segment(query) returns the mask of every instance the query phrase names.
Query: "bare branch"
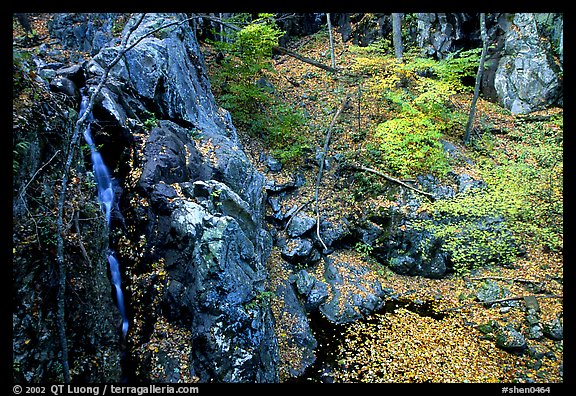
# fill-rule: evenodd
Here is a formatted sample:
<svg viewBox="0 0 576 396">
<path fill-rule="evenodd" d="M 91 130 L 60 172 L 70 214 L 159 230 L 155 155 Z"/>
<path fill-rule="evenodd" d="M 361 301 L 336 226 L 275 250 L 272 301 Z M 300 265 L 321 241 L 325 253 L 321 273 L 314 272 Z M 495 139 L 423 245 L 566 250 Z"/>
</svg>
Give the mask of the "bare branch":
<svg viewBox="0 0 576 396">
<path fill-rule="evenodd" d="M 350 98 L 349 98 L 348 94 L 344 99 L 335 115 L 332 120 L 326 134 L 324 146 L 319 161 L 319 170 L 316 183 L 315 190 L 314 198 L 316 203 L 316 221 L 317 219 L 316 230 L 317 236 L 326 251 L 328 249 L 320 235 L 320 226 L 319 203 L 319 189 L 323 173 L 325 156 L 328 149 L 331 137 L 332 130 L 334 126 L 337 119 L 346 107 Z"/>
<path fill-rule="evenodd" d="M 310 199 L 308 200 L 297 208 L 295 212 L 291 215 L 288 221 L 283 229 L 283 231 L 286 231 L 288 228 L 291 222 L 296 215 L 298 213 L 311 202 L 312 202 L 312 199 Z"/>
<path fill-rule="evenodd" d="M 384 173 L 377 170 L 360 165 L 360 166 L 349 164 L 346 166 L 353 169 L 373 173 L 382 177 L 389 181 L 396 183 L 404 187 L 412 190 L 428 197 L 433 200 L 435 199 L 432 194 L 418 189 L 405 183 L 402 181 Z"/>
<path fill-rule="evenodd" d="M 454 311 L 462 309 L 471 305 L 482 304 L 488 305 L 510 301 L 514 301 L 521 300 L 531 297 L 536 298 L 554 298 L 563 299 L 563 295 L 550 294 L 548 295 L 539 295 L 535 294 L 537 295 L 532 295 L 518 296 L 499 299 L 495 300 L 487 301 L 475 301 L 462 305 L 458 307 L 450 308 L 443 311 Z"/>
<path fill-rule="evenodd" d="M 40 171 L 50 163 L 56 156 L 60 151 L 61 150 L 57 150 L 52 157 L 35 172 L 30 179 L 26 185 L 22 188 L 20 193 L 19 194 L 18 199 L 22 199 L 23 196 L 27 188 L 31 183 Z"/>
<path fill-rule="evenodd" d="M 533 280 L 521 278 L 507 278 L 499 276 L 484 276 L 480 277 L 475 277 L 469 278 L 467 279 L 474 280 L 484 280 L 488 279 L 501 280 L 515 282 L 524 283 L 528 283 L 541 284 L 542 282 L 537 280 Z"/>
</svg>

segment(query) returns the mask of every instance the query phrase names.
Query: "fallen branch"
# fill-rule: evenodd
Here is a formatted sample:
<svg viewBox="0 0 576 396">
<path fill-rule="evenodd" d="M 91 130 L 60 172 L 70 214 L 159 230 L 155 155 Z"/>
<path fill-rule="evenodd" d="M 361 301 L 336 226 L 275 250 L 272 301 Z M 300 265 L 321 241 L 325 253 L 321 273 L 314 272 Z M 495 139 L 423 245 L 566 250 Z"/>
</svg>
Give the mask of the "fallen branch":
<svg viewBox="0 0 576 396">
<path fill-rule="evenodd" d="M 283 231 L 286 231 L 288 228 L 292 220 L 296 215 L 298 213 L 311 202 L 312 202 L 312 199 L 310 199 L 308 200 L 297 208 L 295 212 L 291 215 L 288 221 L 283 229 Z"/>
<path fill-rule="evenodd" d="M 500 276 L 485 276 L 481 277 L 477 277 L 469 278 L 467 279 L 474 280 L 484 280 L 488 279 L 499 280 L 516 282 L 523 283 L 528 283 L 541 284 L 542 282 L 537 280 L 533 280 L 521 278 L 507 278 Z"/>
<path fill-rule="evenodd" d="M 531 122 L 548 121 L 552 119 L 555 115 L 554 114 L 544 115 L 524 115 L 520 114 L 516 116 L 516 120 L 522 122 Z"/>
<path fill-rule="evenodd" d="M 278 46 L 274 46 L 272 51 L 282 54 L 288 55 L 303 62 L 307 63 L 311 65 L 333 73 L 338 73 L 339 71 L 338 69 L 325 65 L 314 60 L 301 55 L 295 52 L 283 47 Z"/>
<path fill-rule="evenodd" d="M 476 301 L 468 303 L 458 307 L 450 308 L 443 311 L 456 311 L 471 305 L 475 305 L 479 304 L 488 305 L 510 301 L 522 300 L 529 297 L 538 298 L 556 298 L 563 299 L 563 295 L 558 295 L 552 294 L 554 295 L 531 295 L 511 297 L 494 300 L 488 301 Z"/>
<path fill-rule="evenodd" d="M 348 94 L 344 99 L 338 110 L 334 116 L 331 122 L 326 134 L 324 146 L 319 161 L 319 170 L 316 183 L 314 199 L 316 204 L 316 217 L 317 223 L 316 230 L 317 236 L 326 251 L 328 249 L 320 235 L 320 226 L 319 203 L 319 189 L 322 177 L 323 170 L 324 168 L 325 156 L 328 149 L 331 137 L 332 130 L 337 119 L 342 112 L 346 107 L 349 100 Z"/>
<path fill-rule="evenodd" d="M 76 232 L 78 236 L 79 246 L 81 250 L 82 254 L 84 258 L 87 262 L 89 267 L 91 268 L 92 264 L 84 245 L 83 242 L 80 229 L 79 222 L 79 211 L 74 211 L 74 224 Z"/>
<path fill-rule="evenodd" d="M 382 177 L 389 181 L 396 183 L 404 187 L 419 193 L 428 197 L 432 200 L 434 200 L 434 196 L 430 193 L 425 192 L 407 184 L 400 180 L 386 174 L 377 170 L 363 166 L 359 166 L 351 164 L 347 164 L 346 167 L 352 168 L 352 169 L 364 171 L 368 172 L 373 173 Z"/>
</svg>

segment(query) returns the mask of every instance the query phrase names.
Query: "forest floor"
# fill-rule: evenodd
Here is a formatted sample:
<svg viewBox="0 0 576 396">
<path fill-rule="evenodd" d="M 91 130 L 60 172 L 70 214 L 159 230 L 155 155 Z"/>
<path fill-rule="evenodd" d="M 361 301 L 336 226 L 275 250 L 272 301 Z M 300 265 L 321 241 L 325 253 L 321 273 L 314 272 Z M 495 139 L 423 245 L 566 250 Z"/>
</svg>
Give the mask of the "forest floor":
<svg viewBox="0 0 576 396">
<path fill-rule="evenodd" d="M 374 272 L 383 285 L 390 285 L 397 293 L 419 304 L 429 302 L 429 314 L 420 314 L 401 306 L 390 313 L 374 315 L 369 321 L 359 321 L 348 326 L 335 353 L 338 366 L 333 375 L 334 382 L 436 382 L 440 383 L 479 382 L 519 382 L 562 383 L 563 343 L 545 337 L 530 343 L 540 355 L 510 353 L 499 348 L 481 330 L 481 326 L 493 321 L 525 329 L 524 296 L 533 295 L 531 285 L 538 284 L 548 295 L 563 296 L 563 253 L 543 250 L 539 245 L 526 245 L 527 252 L 510 267 L 483 267 L 466 276 L 453 274 L 443 279 L 434 279 L 399 275 L 384 268 L 377 268 Z M 302 132 L 309 134 L 316 147 L 322 149 L 327 128 L 345 96 L 353 99 L 337 122 L 330 146 L 330 156 L 352 149 L 362 150 L 353 134 L 376 127 L 379 110 L 375 102 L 360 98 L 358 85 L 286 55 L 274 57 L 273 72 L 267 72 L 266 77 L 283 100 L 301 105 L 306 109 L 314 126 Z M 265 143 L 238 130 L 244 148 L 254 165 L 269 178 L 281 184 L 291 179 L 295 171 L 304 172 L 307 182 L 293 198 L 292 204 L 299 206 L 314 197 L 314 184 L 318 171 L 313 155 L 285 166 L 279 173 L 270 173 L 259 156 L 270 151 Z M 320 201 L 322 215 L 328 218 L 338 218 L 362 213 L 364 208 L 389 204 L 371 196 L 359 201 L 346 198 L 343 192 L 351 187 L 333 170 L 327 170 L 322 178 Z M 489 278 L 508 289 L 521 303 L 508 309 L 497 304 L 490 308 L 476 302 L 474 296 L 480 283 Z M 320 41 L 307 37 L 292 42 L 289 46 L 301 54 L 329 65 L 330 58 L 326 35 Z M 545 324 L 563 313 L 563 298 L 538 298 L 540 320 Z M 492 110 L 495 106 L 480 98 L 477 112 L 495 124 L 508 124 L 514 129 L 515 116 Z M 335 34 L 337 67 L 349 67 L 354 57 L 347 43 L 341 42 L 339 34 Z M 361 266 L 378 266 L 353 249 L 336 253 Z M 495 137 L 498 148 L 515 146 L 516 142 L 504 134 Z M 470 105 L 471 95 L 463 95 L 453 100 L 465 110 Z M 42 18 L 32 20 L 34 29 L 42 36 L 46 33 Z M 211 47 L 205 47 L 207 68 L 214 67 Z M 461 137 L 449 139 L 465 154 L 468 150 L 461 142 Z M 552 109 L 536 114 L 544 116 L 561 113 L 562 109 Z M 21 28 L 15 24 L 13 36 L 22 36 Z M 472 176 L 475 170 L 473 166 L 461 164 Z M 315 217 L 312 204 L 303 211 Z"/>
<path fill-rule="evenodd" d="M 368 320 L 355 322 L 347 327 L 333 354 L 338 366 L 332 374 L 333 382 L 426 382 L 449 383 L 522 382 L 555 383 L 562 382 L 563 342 L 544 338 L 530 343 L 540 355 L 511 353 L 496 347 L 494 341 L 479 329 L 493 320 L 502 325 L 508 324 L 518 329 L 526 327 L 523 297 L 533 295 L 532 286 L 536 284 L 554 298 L 538 298 L 541 322 L 545 323 L 558 317 L 563 311 L 563 253 L 547 251 L 536 245 L 528 245 L 526 254 L 509 267 L 483 267 L 465 276 L 453 274 L 441 279 L 399 275 L 370 260 L 354 249 L 335 252 L 333 256 L 345 256 L 346 262 L 373 267 L 383 286 L 388 285 L 406 299 L 430 306 L 427 314 L 398 306 L 392 313 L 376 314 Z M 279 98 L 307 110 L 311 125 L 301 133 L 309 134 L 317 151 L 322 149 L 328 127 L 346 94 L 352 98 L 335 125 L 327 157 L 363 148 L 354 137 L 361 127 L 365 131 L 375 128 L 380 110 L 377 103 L 360 97 L 357 84 L 286 55 L 274 57 L 273 71 L 263 73 Z M 238 129 L 245 150 L 255 166 L 269 178 L 280 184 L 293 179 L 294 172 L 303 172 L 307 181 L 286 205 L 299 207 L 313 198 L 318 168 L 313 149 L 309 156 L 285 165 L 280 172 L 269 172 L 260 156 L 271 151 L 263 139 L 257 139 Z M 324 172 L 320 190 L 319 203 L 322 215 L 329 219 L 360 215 L 365 208 L 390 204 L 377 197 L 367 197 L 363 200 L 350 199 L 345 196 L 352 189 L 351 182 L 333 169 Z M 519 303 L 509 309 L 495 303 L 490 309 L 474 300 L 481 282 L 491 279 L 509 290 Z M 292 42 L 287 46 L 300 54 L 329 66 L 328 34 L 319 37 L 306 37 Z M 502 128 L 514 128 L 515 117 L 480 97 L 476 116 Z M 352 64 L 354 57 L 347 43 L 342 43 L 339 34 L 334 34 L 337 67 L 345 69 Z M 472 99 L 472 94 L 461 94 L 451 100 L 466 113 Z M 516 145 L 506 134 L 496 135 L 496 149 Z M 445 137 L 466 154 L 470 151 L 462 143 L 463 135 Z M 213 61 L 213 49 L 205 47 L 207 68 L 217 67 Z M 473 165 L 463 162 L 458 167 L 474 177 L 476 170 Z M 548 116 L 562 113 L 562 109 L 552 109 L 532 115 Z M 306 206 L 301 212 L 315 218 L 314 203 Z"/>
</svg>

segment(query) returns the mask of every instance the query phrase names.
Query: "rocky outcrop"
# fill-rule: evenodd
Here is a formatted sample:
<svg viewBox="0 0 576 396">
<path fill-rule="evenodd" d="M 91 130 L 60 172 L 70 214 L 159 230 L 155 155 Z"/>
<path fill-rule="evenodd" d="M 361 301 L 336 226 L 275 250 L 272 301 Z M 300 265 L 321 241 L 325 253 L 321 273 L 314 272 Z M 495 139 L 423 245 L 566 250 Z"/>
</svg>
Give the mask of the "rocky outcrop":
<svg viewBox="0 0 576 396">
<path fill-rule="evenodd" d="M 92 55 L 96 54 L 113 40 L 113 32 L 115 20 L 118 15 L 114 13 L 57 13 L 48 22 L 47 26 L 51 37 L 58 39 L 63 47 L 69 50 L 78 51 L 74 54 L 79 58 L 72 61 L 76 61 L 80 59 L 78 52 L 86 52 Z"/>
<path fill-rule="evenodd" d="M 374 272 L 366 266 L 359 266 L 357 263 L 351 264 L 343 260 L 334 260 L 328 257 L 324 277 L 331 290 L 330 297 L 319 308 L 320 312 L 331 322 L 335 324 L 344 324 L 352 322 L 365 317 L 382 307 L 388 297 L 392 295 L 392 290 L 383 287 Z"/>
<path fill-rule="evenodd" d="M 554 58 L 550 41 L 542 36 L 539 31 L 536 15 L 532 13 L 518 13 L 513 15 L 513 20 L 505 20 L 504 44 L 494 76 L 494 87 L 499 103 L 515 114 L 524 114 L 543 109 L 549 106 L 562 104 L 562 80 L 560 76 L 563 69 L 561 61 Z"/>
<path fill-rule="evenodd" d="M 342 14 L 332 14 L 339 31 L 342 36 L 343 41 L 350 41 L 355 45 L 366 46 L 390 34 L 392 30 L 391 19 L 390 15 L 379 13 L 371 13 L 367 14 L 359 13 L 346 13 Z"/>
<path fill-rule="evenodd" d="M 170 382 L 278 382 L 278 349 L 269 299 L 265 286 L 267 275 L 265 267 L 271 248 L 271 238 L 263 226 L 264 215 L 265 179 L 252 165 L 243 151 L 228 113 L 216 105 L 204 67 L 203 58 L 187 17 L 183 14 L 147 14 L 137 26 L 138 14 L 127 22 L 122 35 L 130 38 L 129 44 L 145 36 L 110 72 L 102 89 L 95 98 L 92 134 L 106 164 L 112 171 L 120 199 L 114 211 L 110 244 L 122 266 L 131 323 L 127 341 L 128 375 L 138 380 Z M 88 93 L 93 93 L 109 63 L 118 54 L 119 46 L 91 46 L 92 40 L 111 30 L 106 16 L 100 33 L 93 29 L 96 20 L 84 15 L 58 15 L 51 24 L 51 29 L 66 47 L 78 51 L 100 50 L 90 61 L 70 67 L 48 67 L 40 62 L 44 76 L 50 80 L 49 88 L 77 103 L 84 83 Z M 100 334 L 84 333 L 93 339 L 116 334 L 117 311 L 112 302 L 105 263 L 94 261 L 94 266 L 101 269 L 100 277 L 93 278 L 106 286 L 107 299 L 101 298 L 102 290 L 89 294 L 102 302 L 91 304 Z M 90 380 L 115 381 L 120 380 L 119 363 L 120 343 L 115 339 L 110 352 L 101 341 L 101 352 L 116 360 L 117 376 L 94 373 Z M 19 360 L 25 373 L 29 373 L 27 358 L 23 355 Z M 168 23 L 171 27 L 149 34 L 154 29 Z M 111 370 L 112 360 L 101 368 Z M 108 233 L 104 233 L 102 241 L 108 242 Z M 57 349 L 47 354 L 57 355 Z"/>
<path fill-rule="evenodd" d="M 562 86 L 563 56 L 563 19 L 561 14 L 545 13 L 526 13 L 508 14 L 492 13 L 487 15 L 488 38 L 496 46 L 488 52 L 489 65 L 483 76 L 482 89 L 485 96 L 497 102 L 515 114 L 525 114 L 551 106 L 563 106 Z M 481 46 L 478 16 L 464 13 L 418 13 L 416 43 L 425 55 L 441 59 L 445 58 L 448 54 Z"/>
<path fill-rule="evenodd" d="M 464 13 L 416 13 L 417 29 L 416 41 L 417 45 L 425 55 L 439 59 L 444 59 L 449 53 L 464 49 L 474 48 L 480 46 L 479 41 L 479 35 L 475 30 L 475 23 L 476 19 L 471 15 Z"/>
<path fill-rule="evenodd" d="M 114 139 L 125 148 L 106 158 L 113 168 L 127 163 L 123 196 L 127 233 L 118 239 L 120 260 L 124 260 L 135 278 L 133 288 L 140 294 L 158 296 L 152 307 L 137 307 L 146 300 L 134 299 L 132 309 L 143 314 L 133 332 L 133 351 L 145 351 L 134 358 L 137 369 L 147 380 L 182 381 L 192 378 L 204 382 L 277 382 L 277 347 L 269 304 L 265 297 L 266 264 L 272 241 L 263 227 L 264 176 L 255 170 L 243 151 L 228 113 L 216 105 L 211 92 L 198 44 L 184 14 L 147 14 L 139 25 L 135 26 L 139 14 L 127 22 L 123 35 L 131 34 L 129 44 L 145 36 L 110 72 L 108 80 L 96 101 L 95 112 L 116 126 Z M 93 87 L 110 61 L 117 55 L 118 47 L 105 47 L 86 66 L 88 74 L 87 84 Z M 150 251 L 135 261 L 127 245 L 137 245 L 141 240 Z M 156 342 L 159 336 L 156 330 L 158 322 L 181 330 L 165 333 L 163 342 Z M 154 283 L 139 282 L 146 270 L 156 274 Z M 177 351 L 186 357 L 186 362 L 168 358 Z M 173 23 L 170 27 L 151 35 L 147 34 L 157 27 Z M 187 334 L 186 339 L 169 340 L 179 334 Z M 152 362 L 164 368 L 159 372 Z"/>
</svg>

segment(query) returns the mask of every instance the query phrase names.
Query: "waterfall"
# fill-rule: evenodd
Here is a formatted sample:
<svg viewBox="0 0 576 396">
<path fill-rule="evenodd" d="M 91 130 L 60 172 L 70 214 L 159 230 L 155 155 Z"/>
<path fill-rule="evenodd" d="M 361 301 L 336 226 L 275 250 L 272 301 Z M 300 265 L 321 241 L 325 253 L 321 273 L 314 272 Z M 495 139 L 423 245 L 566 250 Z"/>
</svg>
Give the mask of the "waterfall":
<svg viewBox="0 0 576 396">
<path fill-rule="evenodd" d="M 110 173 L 103 160 L 93 141 L 91 133 L 91 123 L 93 120 L 93 116 L 91 112 L 87 119 L 88 123 L 84 133 L 84 137 L 91 150 L 91 158 L 93 167 L 93 171 L 96 182 L 98 194 L 98 198 L 105 214 L 106 222 L 110 227 L 111 212 L 114 199 L 114 193 Z M 120 266 L 112 251 L 109 251 L 107 257 L 110 269 L 112 281 L 115 289 L 117 305 L 122 319 L 122 334 L 125 339 L 129 323 L 124 302 L 123 292 L 121 286 L 121 277 Z M 89 99 L 83 88 L 79 116 L 81 117 L 87 110 Z"/>
</svg>

